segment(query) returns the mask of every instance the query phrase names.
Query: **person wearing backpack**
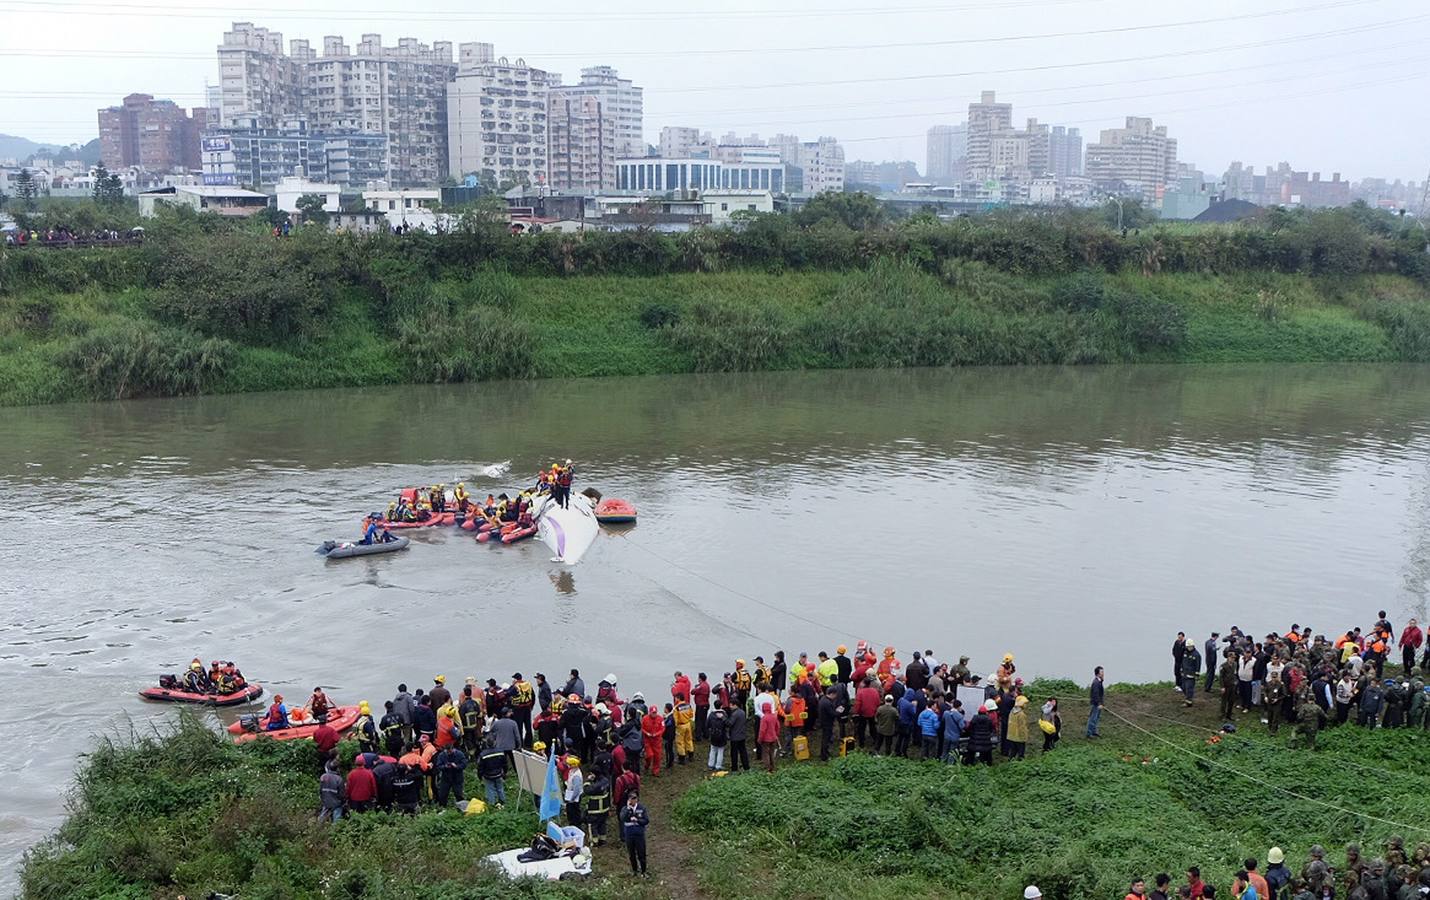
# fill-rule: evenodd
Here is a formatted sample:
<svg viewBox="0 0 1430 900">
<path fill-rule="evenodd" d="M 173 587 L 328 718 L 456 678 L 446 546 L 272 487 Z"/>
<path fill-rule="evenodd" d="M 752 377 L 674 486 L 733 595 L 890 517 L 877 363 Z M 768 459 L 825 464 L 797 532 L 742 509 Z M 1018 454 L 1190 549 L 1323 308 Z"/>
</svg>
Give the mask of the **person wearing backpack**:
<svg viewBox="0 0 1430 900">
<path fill-rule="evenodd" d="M 717 700 L 713 704 L 706 725 L 706 733 L 710 748 L 708 758 L 708 767 L 711 772 L 723 770 L 725 752 L 728 739 L 728 718 L 721 702 Z"/>
</svg>

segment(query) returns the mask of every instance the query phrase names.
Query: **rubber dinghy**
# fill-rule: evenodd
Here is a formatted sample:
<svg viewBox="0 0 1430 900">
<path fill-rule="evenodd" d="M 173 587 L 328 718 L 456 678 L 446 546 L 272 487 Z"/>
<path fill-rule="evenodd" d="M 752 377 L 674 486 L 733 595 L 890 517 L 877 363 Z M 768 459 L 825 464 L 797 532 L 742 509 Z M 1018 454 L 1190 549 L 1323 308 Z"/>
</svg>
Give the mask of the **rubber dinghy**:
<svg viewBox="0 0 1430 900">
<path fill-rule="evenodd" d="M 368 544 L 362 544 L 355 542 L 343 542 L 327 541 L 317 549 L 318 553 L 329 559 L 339 559 L 360 556 L 388 553 L 406 549 L 411 541 L 405 537 L 399 537 L 391 541 Z"/>
<path fill-rule="evenodd" d="M 213 693 L 198 693 L 161 687 L 149 687 L 138 692 L 143 699 L 155 701 L 188 703 L 217 706 L 227 706 L 244 704 L 259 698 L 263 692 L 261 685 L 251 683 L 237 691 L 225 694 Z"/>
<path fill-rule="evenodd" d="M 569 508 L 562 508 L 548 496 L 539 497 L 537 508 L 533 512 L 538 528 L 538 535 L 556 554 L 555 560 L 572 565 L 577 564 L 593 543 L 599 532 L 599 527 L 590 498 L 580 494 L 573 494 L 569 500 Z"/>
</svg>

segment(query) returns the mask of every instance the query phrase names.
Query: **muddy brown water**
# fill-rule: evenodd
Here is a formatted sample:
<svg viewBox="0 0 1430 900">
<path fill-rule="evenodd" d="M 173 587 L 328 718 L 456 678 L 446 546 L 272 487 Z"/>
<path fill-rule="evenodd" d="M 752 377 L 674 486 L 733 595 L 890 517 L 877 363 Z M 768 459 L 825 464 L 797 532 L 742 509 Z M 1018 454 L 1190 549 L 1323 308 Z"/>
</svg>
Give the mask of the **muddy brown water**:
<svg viewBox="0 0 1430 900">
<path fill-rule="evenodd" d="M 75 762 L 95 738 L 163 722 L 174 710 L 141 702 L 134 692 L 194 656 L 236 658 L 250 677 L 299 699 L 320 683 L 340 702 L 388 699 L 398 681 L 427 685 L 432 675 L 584 672 L 588 685 L 614 671 L 623 690 L 663 695 L 673 668 L 720 674 L 736 656 L 818 650 L 862 639 L 948 658 L 966 651 L 984 669 L 1011 650 L 1025 673 L 1085 678 L 1094 664 L 1106 664 L 1111 680 L 1165 679 L 1171 634 L 1236 624 L 1260 629 L 1300 622 L 1326 631 L 1368 621 L 1383 606 L 1398 620 L 1423 612 L 1430 567 L 1430 366 L 1260 366 L 998 369 L 695 376 L 307 392 L 0 410 L 0 521 L 4 524 L 0 731 L 10 755 L 0 793 L 0 889 L 13 890 L 19 854 L 57 827 Z M 493 549 L 454 529 L 416 531 L 406 553 L 328 563 L 311 552 L 325 538 L 355 536 L 358 519 L 407 484 L 465 481 L 475 494 L 511 486 L 554 458 L 575 457 L 579 482 L 638 505 L 639 525 L 605 533 L 578 567 L 557 566 L 538 542 Z"/>
</svg>

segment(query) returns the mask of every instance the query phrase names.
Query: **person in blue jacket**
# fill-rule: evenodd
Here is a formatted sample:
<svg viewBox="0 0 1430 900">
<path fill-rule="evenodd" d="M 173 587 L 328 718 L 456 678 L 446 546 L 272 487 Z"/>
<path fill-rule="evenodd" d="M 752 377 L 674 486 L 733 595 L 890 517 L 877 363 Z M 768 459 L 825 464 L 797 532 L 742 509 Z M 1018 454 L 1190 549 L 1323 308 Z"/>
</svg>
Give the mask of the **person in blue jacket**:
<svg viewBox="0 0 1430 900">
<path fill-rule="evenodd" d="M 897 706 L 899 715 L 897 736 L 894 751 L 895 755 L 907 757 L 908 750 L 918 717 L 918 705 L 915 699 L 915 691 L 906 691 L 898 700 Z"/>
<path fill-rule="evenodd" d="M 941 717 L 933 705 L 929 705 L 918 715 L 917 722 L 921 736 L 921 759 L 926 760 L 936 758 L 938 753 L 939 736 L 941 725 Z"/>
<path fill-rule="evenodd" d="M 959 759 L 959 744 L 965 724 L 961 701 L 955 699 L 949 708 L 945 710 L 942 717 L 944 746 L 943 761 L 947 763 L 956 764 Z"/>
</svg>

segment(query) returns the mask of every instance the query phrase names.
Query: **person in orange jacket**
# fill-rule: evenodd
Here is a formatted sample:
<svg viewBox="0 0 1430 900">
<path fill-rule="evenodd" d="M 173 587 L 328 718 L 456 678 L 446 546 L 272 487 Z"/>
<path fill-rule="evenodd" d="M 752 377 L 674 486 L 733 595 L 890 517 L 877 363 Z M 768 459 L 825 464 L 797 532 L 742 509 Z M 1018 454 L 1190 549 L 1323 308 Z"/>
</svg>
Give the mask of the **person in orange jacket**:
<svg viewBox="0 0 1430 900">
<path fill-rule="evenodd" d="M 460 740 L 461 733 L 457 721 L 456 712 L 449 704 L 442 707 L 437 717 L 437 724 L 435 736 L 435 749 L 440 750 L 457 744 Z"/>
<path fill-rule="evenodd" d="M 641 720 L 641 730 L 643 742 L 643 758 L 646 762 L 648 772 L 654 777 L 659 777 L 661 760 L 661 748 L 665 729 L 664 716 L 653 706 Z"/>
<path fill-rule="evenodd" d="M 676 671 L 673 677 L 673 681 L 671 689 L 672 699 L 678 705 L 682 698 L 687 700 L 691 697 L 692 685 L 689 676 L 685 675 L 680 671 Z"/>
<path fill-rule="evenodd" d="M 884 691 L 888 692 L 897 674 L 902 668 L 902 663 L 896 658 L 894 646 L 884 647 L 883 659 L 879 662 L 876 670 Z"/>
</svg>

